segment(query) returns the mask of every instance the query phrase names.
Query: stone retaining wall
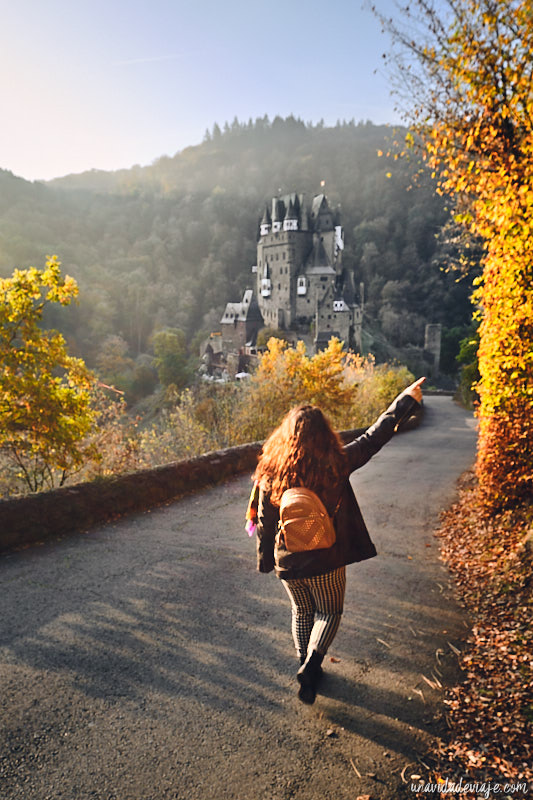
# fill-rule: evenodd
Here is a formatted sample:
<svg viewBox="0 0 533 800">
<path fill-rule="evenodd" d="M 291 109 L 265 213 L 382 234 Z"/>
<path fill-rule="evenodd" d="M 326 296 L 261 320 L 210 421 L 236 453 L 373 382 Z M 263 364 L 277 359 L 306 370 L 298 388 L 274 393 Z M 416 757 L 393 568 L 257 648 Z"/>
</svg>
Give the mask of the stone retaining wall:
<svg viewBox="0 0 533 800">
<path fill-rule="evenodd" d="M 172 463 L 155 468 L 60 488 L 50 491 L 0 501 L 0 553 L 47 539 L 86 529 L 124 515 L 142 511 L 247 472 L 253 473 L 262 443 L 252 443 L 202 455 L 193 459 Z M 363 433 L 364 428 L 341 432 L 343 440 L 348 441 Z M 420 414 L 410 418 L 402 428 L 407 429 L 417 426 Z"/>
<path fill-rule="evenodd" d="M 218 483 L 235 475 L 254 469 L 261 447 L 261 443 L 254 443 L 206 454 L 189 460 L 172 463 L 151 469 L 143 470 L 21 497 L 0 501 L 0 552 L 33 542 L 87 528 L 123 515 L 144 510 L 172 500 L 201 488 Z"/>
</svg>

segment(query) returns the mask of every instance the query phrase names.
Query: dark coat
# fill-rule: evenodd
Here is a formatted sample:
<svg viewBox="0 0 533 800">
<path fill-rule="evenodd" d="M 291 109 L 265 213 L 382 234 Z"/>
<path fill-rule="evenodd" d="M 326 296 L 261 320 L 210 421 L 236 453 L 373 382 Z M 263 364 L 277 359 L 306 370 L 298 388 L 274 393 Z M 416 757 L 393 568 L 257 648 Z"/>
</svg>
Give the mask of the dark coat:
<svg viewBox="0 0 533 800">
<path fill-rule="evenodd" d="M 410 395 L 401 394 L 367 431 L 344 447 L 348 462 L 348 471 L 344 483 L 320 497 L 331 515 L 341 496 L 341 502 L 335 517 L 336 541 L 332 547 L 319 550 L 290 553 L 285 549 L 283 541 L 276 543 L 276 536 L 279 518 L 279 509 L 270 503 L 269 492 L 259 491 L 257 539 L 258 571 L 269 572 L 275 569 L 277 576 L 282 579 L 310 577 L 328 572 L 342 566 L 376 556 L 376 550 L 371 540 L 349 480 L 349 475 L 367 463 L 392 437 L 398 424 L 420 406 Z"/>
</svg>

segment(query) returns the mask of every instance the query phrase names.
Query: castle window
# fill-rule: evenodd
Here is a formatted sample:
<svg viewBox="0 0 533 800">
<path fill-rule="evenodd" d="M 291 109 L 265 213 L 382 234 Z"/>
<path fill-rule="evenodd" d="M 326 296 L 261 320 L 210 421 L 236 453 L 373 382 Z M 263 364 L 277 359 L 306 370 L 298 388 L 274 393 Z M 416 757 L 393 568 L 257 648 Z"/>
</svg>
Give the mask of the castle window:
<svg viewBox="0 0 533 800">
<path fill-rule="evenodd" d="M 283 230 L 286 231 L 290 231 L 297 230 L 298 228 L 298 221 L 295 219 L 285 219 L 283 225 Z"/>
<path fill-rule="evenodd" d="M 300 276 L 298 277 L 297 286 L 297 295 L 305 295 L 307 292 L 307 284 L 306 277 L 304 276 Z"/>
</svg>

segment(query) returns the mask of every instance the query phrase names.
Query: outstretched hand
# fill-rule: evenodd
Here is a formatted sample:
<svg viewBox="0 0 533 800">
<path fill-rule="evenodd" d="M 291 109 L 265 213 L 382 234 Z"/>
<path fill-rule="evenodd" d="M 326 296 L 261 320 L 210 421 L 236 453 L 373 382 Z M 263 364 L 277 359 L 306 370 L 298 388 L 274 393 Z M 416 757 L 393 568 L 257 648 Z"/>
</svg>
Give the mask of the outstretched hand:
<svg viewBox="0 0 533 800">
<path fill-rule="evenodd" d="M 412 397 L 418 402 L 421 403 L 422 401 L 422 391 L 421 387 L 427 378 L 423 377 L 413 383 L 405 389 L 404 394 L 410 395 Z"/>
</svg>

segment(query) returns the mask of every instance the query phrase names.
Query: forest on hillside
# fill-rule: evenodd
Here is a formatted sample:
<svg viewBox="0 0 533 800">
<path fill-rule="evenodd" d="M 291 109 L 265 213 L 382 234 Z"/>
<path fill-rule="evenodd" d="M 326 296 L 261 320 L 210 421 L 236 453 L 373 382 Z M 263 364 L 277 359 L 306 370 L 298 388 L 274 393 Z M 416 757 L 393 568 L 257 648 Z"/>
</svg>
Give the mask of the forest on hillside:
<svg viewBox="0 0 533 800">
<path fill-rule="evenodd" d="M 196 354 L 199 340 L 208 332 L 217 330 L 226 302 L 240 300 L 244 289 L 251 285 L 251 267 L 255 262 L 258 224 L 266 202 L 279 192 L 302 191 L 311 199 L 324 182 L 330 205 L 341 209 L 346 245 L 343 262 L 354 272 L 356 286 L 365 283 L 365 325 L 379 360 L 387 358 L 409 345 L 422 346 L 425 323 L 441 322 L 444 329 L 443 369 L 452 373 L 459 340 L 464 337 L 471 319 L 470 279 L 458 278 L 458 272 L 446 270 L 453 245 L 440 233 L 450 217 L 446 199 L 436 193 L 434 183 L 414 159 L 386 157 L 394 138 L 402 140 L 406 132 L 368 123 L 338 123 L 336 127 L 306 124 L 291 117 L 212 127 L 201 144 L 157 160 L 153 165 L 110 173 L 95 171 L 58 179 L 47 184 L 26 182 L 8 172 L 0 171 L 0 275 L 7 276 L 16 268 L 41 265 L 47 255 L 57 254 L 64 272 L 74 276 L 80 287 L 80 304 L 49 312 L 46 323 L 59 329 L 67 339 L 70 350 L 117 385 L 130 383 L 153 362 L 155 333 L 167 329 L 181 329 L 190 351 Z"/>
</svg>

